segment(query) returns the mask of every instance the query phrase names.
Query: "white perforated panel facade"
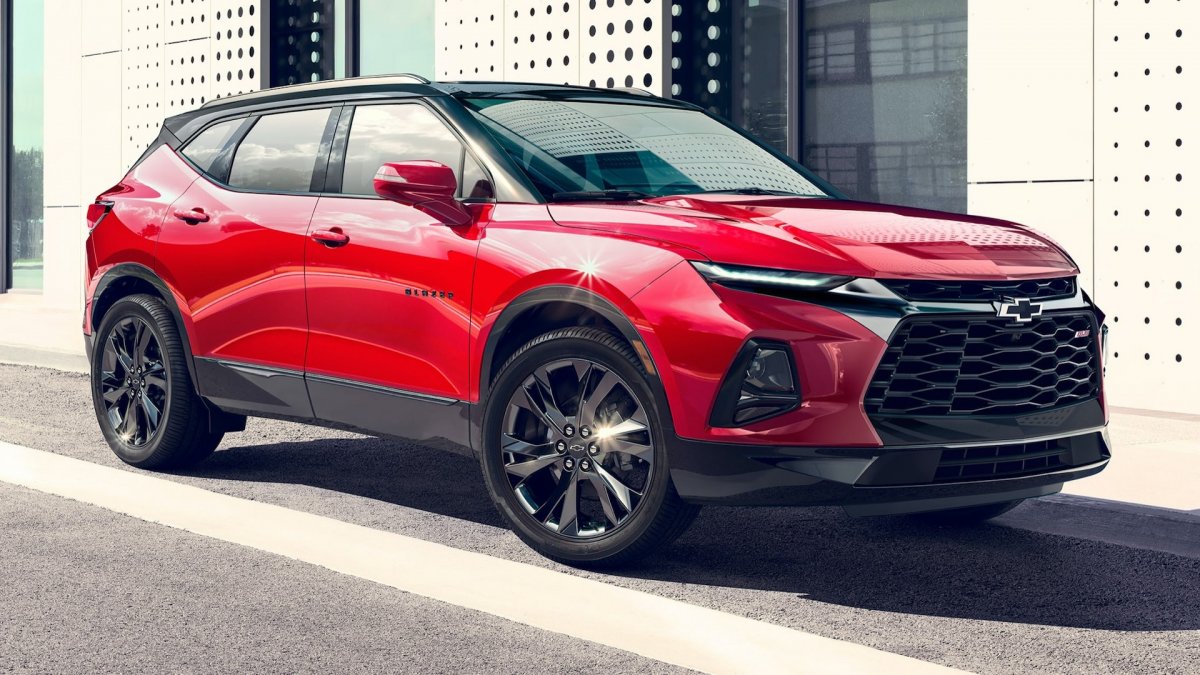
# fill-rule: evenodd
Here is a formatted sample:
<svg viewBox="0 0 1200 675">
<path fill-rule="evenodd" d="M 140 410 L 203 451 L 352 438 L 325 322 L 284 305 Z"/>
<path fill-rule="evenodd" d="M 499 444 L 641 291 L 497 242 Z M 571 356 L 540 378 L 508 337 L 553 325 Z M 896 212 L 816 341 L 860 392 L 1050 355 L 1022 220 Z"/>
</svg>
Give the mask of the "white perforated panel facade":
<svg viewBox="0 0 1200 675">
<path fill-rule="evenodd" d="M 666 62 L 663 56 L 668 37 L 667 5 L 665 0 L 571 0 L 565 1 L 505 0 L 491 3 L 466 0 L 440 0 L 436 6 L 436 74 L 441 80 L 495 80 L 578 84 L 603 87 L 637 87 L 662 95 Z"/>
<path fill-rule="evenodd" d="M 163 27 L 166 15 L 164 8 L 171 0 L 148 3 L 140 0 L 123 0 L 122 25 L 122 118 L 123 132 L 121 141 L 123 165 L 132 164 L 158 132 L 163 116 L 163 103 L 164 47 L 167 30 Z"/>
<path fill-rule="evenodd" d="M 504 4 L 504 19 L 505 79 L 512 81 L 548 82 L 568 84 L 579 84 L 579 49 L 580 1 L 576 0 L 565 2 L 550 2 L 535 0 L 507 0 Z"/>
<path fill-rule="evenodd" d="M 435 67 L 439 80 L 504 80 L 504 46 L 503 42 L 504 26 L 503 2 L 482 3 L 470 0 L 439 0 L 435 10 Z"/>
<path fill-rule="evenodd" d="M 580 83 L 600 87 L 638 87 L 662 96 L 664 91 L 669 32 L 668 3 L 660 0 L 618 0 L 612 3 L 601 0 L 590 0 L 581 15 L 580 32 Z"/>
<path fill-rule="evenodd" d="M 121 158 L 123 166 L 131 165 L 155 137 L 164 118 L 199 106 L 213 98 L 256 90 L 261 86 L 262 5 L 266 0 L 121 0 L 122 121 Z"/>
<path fill-rule="evenodd" d="M 1096 298 L 1110 316 L 1112 354 L 1108 385 L 1113 404 L 1200 413 L 1200 397 L 1195 396 L 1195 384 L 1200 375 L 1200 231 L 1190 225 L 1200 211 L 1200 126 L 1195 122 L 1199 103 L 1196 78 L 1200 73 L 1200 8 L 1191 2 L 1121 2 L 1096 2 L 1095 65 L 1095 175 Z"/>
<path fill-rule="evenodd" d="M 262 87 L 266 76 L 261 71 L 261 52 L 264 36 L 262 7 L 269 0 L 207 0 L 213 4 L 213 15 L 209 48 L 212 55 L 210 65 L 209 96 L 215 98 L 253 91 Z"/>
</svg>

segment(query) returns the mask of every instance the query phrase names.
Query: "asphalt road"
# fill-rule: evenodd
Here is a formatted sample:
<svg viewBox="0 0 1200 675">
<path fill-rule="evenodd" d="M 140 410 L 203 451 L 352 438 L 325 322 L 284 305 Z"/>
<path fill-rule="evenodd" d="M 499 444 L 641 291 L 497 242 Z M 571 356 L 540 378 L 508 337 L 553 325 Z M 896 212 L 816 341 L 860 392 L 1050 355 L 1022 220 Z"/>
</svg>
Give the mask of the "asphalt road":
<svg viewBox="0 0 1200 675">
<path fill-rule="evenodd" d="M 1200 559 L 997 525 L 968 529 L 928 528 L 900 518 L 850 519 L 835 509 L 706 509 L 689 532 L 666 552 L 618 575 L 578 572 L 535 556 L 503 527 L 485 495 L 478 467 L 471 459 L 430 448 L 273 421 L 251 420 L 247 432 L 228 436 L 218 453 L 196 472 L 166 478 L 211 490 L 574 574 L 970 671 L 1091 673 L 1200 672 Z M 15 488 L 0 491 L 0 521 L 5 542 L 0 548 L 0 668 L 64 669 L 181 670 L 327 670 L 332 659 L 348 670 L 518 670 L 656 670 L 664 666 L 578 640 L 541 632 L 306 566 Z M 0 440 L 121 468 L 96 428 L 84 376 L 0 364 Z M 174 662 L 121 661 L 137 641 L 180 656 Z M 209 662 L 208 645 L 239 656 L 261 652 L 261 660 Z M 147 578 L 134 573 L 146 565 L 155 571 Z"/>
</svg>

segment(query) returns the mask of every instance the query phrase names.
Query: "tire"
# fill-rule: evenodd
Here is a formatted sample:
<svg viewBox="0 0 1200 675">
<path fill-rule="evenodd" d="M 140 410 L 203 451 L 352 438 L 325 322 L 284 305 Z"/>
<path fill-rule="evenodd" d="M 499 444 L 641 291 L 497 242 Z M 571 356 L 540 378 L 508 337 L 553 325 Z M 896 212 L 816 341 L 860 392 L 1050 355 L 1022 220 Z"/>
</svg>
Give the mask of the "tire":
<svg viewBox="0 0 1200 675">
<path fill-rule="evenodd" d="M 981 523 L 1006 513 L 1021 504 L 1025 500 L 1019 499 L 1011 501 L 946 510 L 914 514 L 912 518 L 931 524 L 957 526 L 967 526 Z"/>
<path fill-rule="evenodd" d="M 689 527 L 700 508 L 681 501 L 670 479 L 663 419 L 644 370 L 630 346 L 616 336 L 598 329 L 574 327 L 556 330 L 536 338 L 517 351 L 499 371 L 485 409 L 481 461 L 487 488 L 501 515 L 524 542 L 545 557 L 571 566 L 595 568 L 625 565 L 642 558 L 673 541 Z M 547 383 L 552 397 L 543 397 Z"/>
<path fill-rule="evenodd" d="M 106 313 L 97 332 L 91 360 L 91 388 L 95 411 L 104 437 L 118 458 L 135 467 L 153 470 L 179 469 L 195 465 L 213 454 L 224 434 L 209 432 L 208 409 L 195 391 L 185 362 L 186 354 L 174 319 L 161 299 L 143 294 L 119 299 Z"/>
</svg>

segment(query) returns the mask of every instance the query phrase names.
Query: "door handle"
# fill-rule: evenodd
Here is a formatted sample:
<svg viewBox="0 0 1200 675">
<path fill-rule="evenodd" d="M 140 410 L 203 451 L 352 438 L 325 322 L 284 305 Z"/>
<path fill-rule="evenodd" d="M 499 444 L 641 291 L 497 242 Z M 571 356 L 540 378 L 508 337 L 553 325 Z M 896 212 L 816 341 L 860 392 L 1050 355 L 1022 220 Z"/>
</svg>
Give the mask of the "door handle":
<svg viewBox="0 0 1200 675">
<path fill-rule="evenodd" d="M 196 207 L 190 210 L 176 209 L 173 213 L 174 217 L 187 223 L 192 225 L 209 221 L 210 217 L 201 207 Z"/>
<path fill-rule="evenodd" d="M 321 244 L 329 248 L 336 248 L 346 245 L 351 238 L 339 228 L 335 227 L 328 229 L 316 230 L 311 233 L 311 238 Z"/>
</svg>

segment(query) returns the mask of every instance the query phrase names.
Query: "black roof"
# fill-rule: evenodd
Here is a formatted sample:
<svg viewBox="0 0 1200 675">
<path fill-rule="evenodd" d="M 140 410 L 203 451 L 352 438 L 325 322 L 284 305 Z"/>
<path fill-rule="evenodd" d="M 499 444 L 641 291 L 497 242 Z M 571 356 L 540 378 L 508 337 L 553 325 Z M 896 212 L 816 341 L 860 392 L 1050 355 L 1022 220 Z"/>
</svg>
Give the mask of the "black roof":
<svg viewBox="0 0 1200 675">
<path fill-rule="evenodd" d="M 165 126 L 176 135 L 191 122 L 238 112 L 265 109 L 283 105 L 307 102 L 342 101 L 387 97 L 494 97 L 563 100 L 597 98 L 683 107 L 692 107 L 685 103 L 657 97 L 646 91 L 634 89 L 611 89 L 555 84 L 485 81 L 431 82 L 417 75 L 401 74 L 338 79 L 278 87 L 211 100 L 199 108 L 166 119 Z"/>
</svg>

